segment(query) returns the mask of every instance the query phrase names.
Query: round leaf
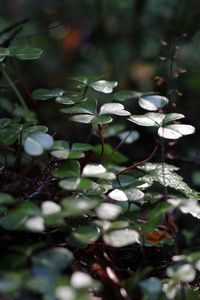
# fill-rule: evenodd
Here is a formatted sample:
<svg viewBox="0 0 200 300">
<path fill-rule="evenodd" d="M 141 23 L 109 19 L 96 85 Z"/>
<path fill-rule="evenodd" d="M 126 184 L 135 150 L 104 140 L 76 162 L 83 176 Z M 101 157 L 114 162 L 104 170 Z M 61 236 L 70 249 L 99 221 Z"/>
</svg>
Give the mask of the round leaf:
<svg viewBox="0 0 200 300">
<path fill-rule="evenodd" d="M 140 107 L 141 107 L 147 110 L 151 111 L 155 111 L 159 109 L 160 108 L 164 107 L 169 101 L 166 97 L 157 95 L 147 95 L 145 96 L 144 96 L 139 99 L 139 103 Z"/>
<path fill-rule="evenodd" d="M 118 103 L 107 103 L 101 106 L 99 115 L 110 114 L 112 114 L 120 116 L 129 116 L 130 114 L 130 112 L 129 112 L 125 110 L 124 111 L 124 106 L 122 104 Z"/>
<path fill-rule="evenodd" d="M 120 206 L 110 203 L 102 203 L 97 207 L 96 212 L 98 217 L 103 220 L 115 220 L 122 211 L 122 208 Z"/>
<path fill-rule="evenodd" d="M 106 93 L 106 94 L 111 93 L 112 93 L 113 89 L 117 86 L 118 83 L 113 81 L 99 80 L 100 81 L 96 81 L 89 84 L 90 87 L 99 92 Z"/>
<path fill-rule="evenodd" d="M 120 229 L 118 230 L 114 230 L 105 234 L 103 237 L 104 240 L 106 244 L 115 247 L 122 247 L 130 245 L 134 243 L 140 243 L 139 238 L 139 234 L 137 231 L 130 229 Z"/>
</svg>

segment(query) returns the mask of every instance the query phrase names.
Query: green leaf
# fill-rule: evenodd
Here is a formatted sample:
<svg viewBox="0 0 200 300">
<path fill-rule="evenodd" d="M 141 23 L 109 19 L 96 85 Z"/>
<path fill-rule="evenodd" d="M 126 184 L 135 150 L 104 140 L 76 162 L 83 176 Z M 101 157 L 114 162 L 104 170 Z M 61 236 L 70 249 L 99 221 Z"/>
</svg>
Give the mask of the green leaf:
<svg viewBox="0 0 200 300">
<path fill-rule="evenodd" d="M 0 278 L 0 293 L 5 294 L 16 294 L 17 290 L 21 287 L 22 283 L 22 279 L 19 274 L 11 273 L 4 273 L 6 274 L 2 274 Z"/>
<path fill-rule="evenodd" d="M 1 129 L 0 134 L 0 141 L 5 144 L 8 145 L 10 145 L 14 143 L 18 138 L 21 131 L 19 127 L 18 129 L 17 125 L 16 128 L 12 127 L 5 128 Z"/>
<path fill-rule="evenodd" d="M 178 120 L 183 118 L 186 117 L 182 114 L 176 113 L 169 113 L 171 114 L 167 114 L 164 119 L 163 121 L 163 125 L 164 125 L 172 121 Z"/>
<path fill-rule="evenodd" d="M 106 170 L 103 165 L 99 164 L 88 164 L 83 168 L 82 175 L 84 177 L 105 178 L 104 179 L 112 180 L 116 178 L 115 177 L 114 173 L 108 172 Z"/>
<path fill-rule="evenodd" d="M 27 137 L 24 142 L 24 149 L 26 153 L 32 156 L 38 156 L 43 154 L 45 150 L 48 150 L 52 148 L 54 141 L 52 137 L 48 134 L 44 133 L 36 132 Z"/>
<path fill-rule="evenodd" d="M 64 189 L 66 190 L 73 191 L 77 189 L 78 189 L 78 188 L 80 184 L 80 180 L 82 179 L 78 178 L 67 178 L 69 179 L 64 179 L 60 181 L 59 182 L 59 186 Z"/>
<path fill-rule="evenodd" d="M 66 216 L 76 216 L 81 215 L 89 210 L 93 208 L 98 205 L 99 200 L 94 198 L 82 197 L 78 197 L 80 198 L 64 198 L 61 202 L 62 209 L 62 213 Z"/>
<path fill-rule="evenodd" d="M 71 151 L 88 151 L 92 149 L 92 145 L 83 143 L 73 143 L 71 147 Z"/>
<path fill-rule="evenodd" d="M 87 244 L 94 243 L 100 236 L 100 229 L 96 226 L 92 224 L 90 226 L 84 225 L 82 225 L 75 229 L 72 233 L 72 237 L 80 243 L 83 244 Z"/>
<path fill-rule="evenodd" d="M 161 221 L 165 215 L 168 210 L 169 212 L 170 207 L 169 203 L 160 203 L 158 204 L 148 212 L 147 216 L 148 222 L 144 228 L 143 226 L 143 230 L 149 231 L 154 230 L 160 223 L 161 225 Z"/>
<path fill-rule="evenodd" d="M 142 168 L 145 170 L 146 167 L 146 169 L 148 173 L 144 177 L 140 178 L 142 182 L 143 181 L 149 183 L 158 182 L 162 185 L 168 187 L 169 187 L 186 195 L 186 196 L 190 196 L 193 197 L 198 195 L 184 182 L 182 177 L 174 172 L 174 171 L 178 169 L 178 168 L 171 165 L 165 164 L 154 164 L 148 163 L 145 168 Z"/>
<path fill-rule="evenodd" d="M 102 124 L 100 125 L 107 124 L 108 124 L 112 122 L 113 120 L 110 116 L 104 115 L 100 115 L 95 117 L 91 120 L 91 123 L 94 125 Z"/>
<path fill-rule="evenodd" d="M 54 89 L 56 90 L 48 89 L 39 89 L 35 90 L 32 94 L 33 98 L 37 100 L 47 100 L 55 98 L 63 95 L 64 91 L 65 90 L 59 89 Z"/>
<path fill-rule="evenodd" d="M 169 100 L 166 97 L 158 95 L 148 95 L 140 97 L 139 102 L 140 107 L 141 107 L 147 110 L 151 111 L 155 111 L 159 109 L 164 107 L 164 106 L 168 104 Z"/>
<path fill-rule="evenodd" d="M 105 234 L 104 234 L 103 238 L 105 243 L 110 246 L 115 247 L 122 247 L 130 245 L 134 243 L 140 243 L 139 237 L 139 233 L 137 231 L 130 229 L 120 229 L 116 230 L 113 230 Z"/>
<path fill-rule="evenodd" d="M 87 84 L 94 82 L 99 79 L 101 78 L 98 76 L 77 76 L 75 77 L 71 77 L 72 80 L 79 82 L 85 85 L 89 85 Z"/>
<path fill-rule="evenodd" d="M 34 203 L 30 202 L 27 202 L 20 205 L 16 208 L 11 211 L 5 216 L 1 219 L 1 226 L 6 229 L 9 230 L 16 230 L 24 228 L 25 223 L 29 217 L 37 216 L 40 214 L 40 210 Z"/>
<path fill-rule="evenodd" d="M 1 118 L 0 121 L 0 128 L 2 129 L 7 126 L 8 126 L 11 121 L 10 119 L 6 118 Z"/>
<path fill-rule="evenodd" d="M 12 197 L 14 196 L 4 193 L 0 192 L 0 204 L 3 205 L 1 204 L 7 205 L 11 205 L 15 203 L 17 201 Z"/>
<path fill-rule="evenodd" d="M 72 254 L 68 249 L 60 247 L 58 248 L 54 247 L 56 248 L 51 248 L 40 252 L 35 256 L 32 258 L 33 264 L 35 269 L 46 269 L 50 272 L 57 272 L 65 269 L 71 262 L 73 258 Z"/>
<path fill-rule="evenodd" d="M 62 96 L 56 97 L 56 102 L 64 105 L 71 105 L 79 103 L 88 100 L 86 99 L 88 98 L 77 95 L 72 95 L 74 94 L 70 95 L 65 94 Z"/>
<path fill-rule="evenodd" d="M 24 46 L 18 45 L 17 46 L 13 46 L 8 48 L 9 52 L 8 56 L 12 56 L 22 60 L 31 60 L 40 58 L 40 57 L 44 51 L 38 48 L 33 48 L 28 46 Z"/>
<path fill-rule="evenodd" d="M 169 139 L 178 139 L 182 137 L 183 136 L 192 134 L 195 132 L 195 128 L 194 127 L 190 125 L 180 124 L 171 124 L 173 125 L 168 125 L 164 127 L 160 127 L 158 131 L 158 135 L 164 138 Z"/>
<path fill-rule="evenodd" d="M 64 163 L 63 163 L 61 167 L 57 168 L 53 173 L 53 175 L 60 178 L 69 177 L 79 177 L 80 175 L 80 163 L 77 161 L 68 161 Z"/>
<path fill-rule="evenodd" d="M 94 118 L 94 116 L 89 114 L 83 114 L 81 115 L 76 115 L 70 118 L 70 120 L 78 123 L 82 123 L 87 124 L 91 123 Z"/>
<path fill-rule="evenodd" d="M 97 103 L 96 99 L 89 99 L 81 103 L 76 104 L 71 107 L 61 109 L 61 112 L 69 114 L 85 114 L 96 115 Z"/>
<path fill-rule="evenodd" d="M 36 126 L 31 126 L 24 129 L 23 131 L 30 134 L 31 133 L 38 132 L 42 133 L 46 133 L 48 131 L 48 127 L 39 125 L 34 125 Z"/>
<path fill-rule="evenodd" d="M 127 157 L 122 154 L 118 151 L 113 149 L 109 144 L 104 144 L 104 155 L 105 157 L 109 157 L 109 162 L 111 162 L 116 164 L 118 165 L 127 162 Z M 93 150 L 97 156 L 99 156 L 101 152 L 101 145 L 98 145 L 93 147 Z"/>
<path fill-rule="evenodd" d="M 112 93 L 114 88 L 116 87 L 118 83 L 114 81 L 98 80 L 100 81 L 96 81 L 89 84 L 90 87 L 99 92 L 101 92 L 107 94 Z"/>
<path fill-rule="evenodd" d="M 139 203 L 142 202 L 142 201 L 144 197 L 144 193 L 137 189 L 130 188 L 125 190 L 115 189 L 108 194 L 109 197 L 114 200 L 119 201 L 129 201 L 131 202 L 138 201 Z"/>
<path fill-rule="evenodd" d="M 161 298 L 162 288 L 162 284 L 160 280 L 156 278 L 152 277 L 145 280 L 141 281 L 140 286 L 143 292 L 144 296 L 146 300 L 159 300 L 163 298 Z"/>
<path fill-rule="evenodd" d="M 6 57 L 7 56 L 9 55 L 9 51 L 8 48 L 6 48 L 0 47 L 0 62 L 2 62 Z"/>
<path fill-rule="evenodd" d="M 68 158 L 69 152 L 69 143 L 65 141 L 61 140 L 57 141 L 56 140 L 51 150 L 51 155 L 59 159 L 60 159 L 64 160 Z"/>
<path fill-rule="evenodd" d="M 125 129 L 125 125 L 123 124 L 118 123 L 116 124 L 112 124 L 105 128 L 103 133 L 104 137 L 104 138 L 108 138 L 113 136 L 117 136 L 117 134 L 118 134 L 123 130 Z"/>
<path fill-rule="evenodd" d="M 143 93 L 127 90 L 123 90 L 125 91 L 120 91 L 115 93 L 113 96 L 115 100 L 122 102 L 129 100 L 134 99 L 141 97 Z"/>
<path fill-rule="evenodd" d="M 85 157 L 85 154 L 81 151 L 70 151 L 68 157 L 68 159 L 77 159 Z"/>
<path fill-rule="evenodd" d="M 123 105 L 119 103 L 107 103 L 101 106 L 99 115 L 112 114 L 120 116 L 129 116 L 130 114 L 131 113 L 125 110 Z"/>
</svg>

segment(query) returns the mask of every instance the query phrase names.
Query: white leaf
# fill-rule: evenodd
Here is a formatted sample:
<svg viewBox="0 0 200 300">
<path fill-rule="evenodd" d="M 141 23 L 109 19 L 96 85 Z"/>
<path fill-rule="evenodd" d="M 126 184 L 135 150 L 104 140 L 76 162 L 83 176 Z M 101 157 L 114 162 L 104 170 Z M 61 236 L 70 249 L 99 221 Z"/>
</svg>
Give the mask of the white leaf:
<svg viewBox="0 0 200 300">
<path fill-rule="evenodd" d="M 24 149 L 26 153 L 32 156 L 38 156 L 42 154 L 43 154 L 44 151 L 42 146 L 37 142 L 29 136 L 30 137 L 27 137 L 24 143 Z"/>
<path fill-rule="evenodd" d="M 118 189 L 114 189 L 113 191 L 108 194 L 109 197 L 114 200 L 119 201 L 128 201 L 128 199 L 125 193 L 122 191 Z"/>
<path fill-rule="evenodd" d="M 107 244 L 114 247 L 121 247 L 129 245 L 135 243 L 140 243 L 139 237 L 140 237 L 138 232 L 134 230 L 130 229 L 121 229 L 117 230 L 114 230 L 104 235 L 103 238 L 106 244 Z"/>
<path fill-rule="evenodd" d="M 74 288 L 72 288 L 68 286 L 59 286 L 61 287 L 57 287 L 55 291 L 56 296 L 58 299 L 59 300 L 75 300 L 75 293 L 73 289 Z"/>
<path fill-rule="evenodd" d="M 161 137 L 169 139 L 178 139 L 183 136 L 182 135 L 182 134 L 167 127 L 160 127 L 158 131 L 158 135 Z"/>
<path fill-rule="evenodd" d="M 159 136 L 169 139 L 177 139 L 185 135 L 189 135 L 194 133 L 195 132 L 195 128 L 194 127 L 190 125 L 180 124 L 171 124 L 173 125 L 168 125 L 165 127 L 160 127 L 158 131 Z"/>
<path fill-rule="evenodd" d="M 82 175 L 85 176 L 93 176 L 105 173 L 106 171 L 106 170 L 103 165 L 99 164 L 89 164 L 87 165 L 83 168 L 83 170 Z"/>
<path fill-rule="evenodd" d="M 200 258 L 195 264 L 195 268 L 199 271 L 200 271 Z"/>
<path fill-rule="evenodd" d="M 77 115 L 73 116 L 70 120 L 80 123 L 84 123 L 87 124 L 91 122 L 94 117 L 95 116 L 87 114 L 83 114 L 81 115 Z"/>
<path fill-rule="evenodd" d="M 99 115 L 110 114 L 112 114 L 122 116 L 129 116 L 130 114 L 130 112 L 129 112 L 125 110 L 124 111 L 124 106 L 122 104 L 118 103 L 107 103 L 101 106 Z"/>
<path fill-rule="evenodd" d="M 142 200 L 144 197 L 144 193 L 141 191 L 137 189 L 130 188 L 124 191 L 125 192 L 127 197 L 129 201 L 135 201 Z"/>
<path fill-rule="evenodd" d="M 167 270 L 167 275 L 170 277 L 183 282 L 191 282 L 195 279 L 196 275 L 196 272 L 192 265 L 188 264 L 184 264 L 182 265 L 176 269 L 169 267 Z"/>
<path fill-rule="evenodd" d="M 31 231 L 36 232 L 42 232 L 45 228 L 44 223 L 44 219 L 40 216 L 35 216 L 30 218 L 26 221 L 25 226 L 25 227 Z"/>
<path fill-rule="evenodd" d="M 165 117 L 165 114 L 157 113 L 148 113 L 144 115 L 131 115 L 129 119 L 128 120 L 141 126 L 145 126 L 149 127 L 153 126 L 157 127 L 161 126 L 162 123 Z"/>
<path fill-rule="evenodd" d="M 99 205 L 96 210 L 97 215 L 100 219 L 107 220 L 112 220 L 116 219 L 118 215 L 122 212 L 122 208 L 120 206 L 110 203 L 103 203 Z"/>
<path fill-rule="evenodd" d="M 103 80 L 99 80 L 89 84 L 90 86 L 91 87 L 97 91 L 108 94 L 108 93 L 112 93 L 113 89 L 117 86 L 118 83 L 116 82 Z"/>
<path fill-rule="evenodd" d="M 184 213 L 188 213 L 192 215 L 194 217 L 200 219 L 200 205 L 198 204 L 198 200 L 194 199 L 188 199 L 185 201 L 179 206 L 180 210 Z"/>
<path fill-rule="evenodd" d="M 53 145 L 54 141 L 52 137 L 48 134 L 44 133 L 36 133 L 38 132 L 31 134 L 32 139 L 33 139 L 41 145 L 45 150 L 49 150 Z"/>
<path fill-rule="evenodd" d="M 157 95 L 146 95 L 148 96 L 144 96 L 139 99 L 139 105 L 143 108 L 150 111 L 155 111 L 160 108 L 164 107 L 169 101 L 166 97 Z"/>
<path fill-rule="evenodd" d="M 54 141 L 52 137 L 49 135 L 45 133 L 36 133 L 38 132 L 31 134 L 25 139 L 24 144 L 24 149 L 26 153 L 32 156 L 38 156 L 42 154 L 43 154 L 44 150 L 46 150 L 50 149 L 53 145 Z"/>
<path fill-rule="evenodd" d="M 77 271 L 73 273 L 71 277 L 71 281 L 70 282 L 72 287 L 75 288 L 79 289 L 82 288 L 88 288 L 92 286 L 93 282 L 93 278 L 89 275 L 83 272 Z"/>
<path fill-rule="evenodd" d="M 46 201 L 42 203 L 42 214 L 45 215 L 49 215 L 57 213 L 61 211 L 61 207 L 56 203 L 52 201 Z"/>
</svg>

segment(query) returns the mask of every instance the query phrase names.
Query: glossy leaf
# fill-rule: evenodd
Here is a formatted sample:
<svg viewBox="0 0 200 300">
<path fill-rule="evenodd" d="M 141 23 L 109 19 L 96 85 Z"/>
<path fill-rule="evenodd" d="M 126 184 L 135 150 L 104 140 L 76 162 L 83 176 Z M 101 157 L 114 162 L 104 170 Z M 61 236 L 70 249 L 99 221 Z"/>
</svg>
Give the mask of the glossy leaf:
<svg viewBox="0 0 200 300">
<path fill-rule="evenodd" d="M 139 100 L 139 106 L 143 108 L 150 111 L 155 111 L 159 109 L 164 107 L 164 106 L 168 104 L 169 100 L 166 97 L 158 95 L 145 95 L 147 96 L 142 96 Z"/>
<path fill-rule="evenodd" d="M 69 114 L 85 114 L 94 115 L 96 114 L 96 110 L 97 102 L 95 99 L 89 99 L 81 103 L 79 103 L 70 107 L 61 109 L 62 112 Z"/>
<path fill-rule="evenodd" d="M 44 51 L 38 48 L 33 48 L 28 46 L 24 46 L 18 45 L 17 46 L 13 46 L 8 48 L 9 51 L 8 56 L 12 56 L 22 60 L 32 60 L 40 58 L 43 52 Z"/>
<path fill-rule="evenodd" d="M 55 141 L 55 142 L 51 150 L 51 155 L 59 159 L 60 159 L 64 160 L 68 158 L 69 152 L 69 143 L 65 141 L 61 140 L 59 141 Z"/>
<path fill-rule="evenodd" d="M 194 133 L 195 132 L 195 128 L 194 127 L 190 125 L 180 124 L 171 124 L 173 125 L 168 125 L 164 127 L 160 127 L 158 131 L 159 136 L 160 136 L 167 139 L 178 139 L 181 137 L 185 135 L 189 135 Z"/>
<path fill-rule="evenodd" d="M 30 135 L 25 139 L 24 144 L 24 149 L 26 153 L 32 156 L 38 156 L 43 154 L 45 150 L 48 150 L 52 148 L 54 141 L 52 137 L 48 134 L 44 133 L 37 133 L 37 132 Z"/>
<path fill-rule="evenodd" d="M 102 115 L 107 114 L 111 114 L 121 116 L 129 116 L 130 114 L 129 112 L 125 110 L 123 105 L 119 103 L 107 103 L 103 105 L 102 105 L 100 109 L 100 113 L 98 114 Z"/>
<path fill-rule="evenodd" d="M 79 177 L 80 175 L 80 166 L 79 162 L 75 161 L 67 161 L 64 163 L 58 168 L 53 172 L 53 175 L 60 178 L 69 177 Z"/>
<path fill-rule="evenodd" d="M 89 84 L 90 87 L 99 92 L 101 92 L 107 94 L 112 93 L 113 89 L 117 86 L 118 83 L 114 81 L 98 80 L 100 81 L 96 81 Z"/>
<path fill-rule="evenodd" d="M 165 117 L 165 114 L 157 113 L 147 113 L 143 115 L 134 115 L 130 116 L 128 120 L 141 126 L 145 126 L 149 127 L 153 126 L 157 127 L 161 126 L 163 121 Z"/>
<path fill-rule="evenodd" d="M 64 90 L 58 89 L 53 90 L 49 89 L 39 89 L 35 90 L 32 94 L 33 98 L 37 100 L 47 100 L 52 99 L 56 97 L 62 96 L 64 92 Z"/>
<path fill-rule="evenodd" d="M 92 225 L 84 225 L 80 226 L 77 228 L 73 230 L 72 234 L 73 238 L 79 242 L 79 243 L 83 244 L 87 244 L 94 243 L 99 238 L 101 233 L 100 230 L 97 226 L 90 224 Z"/>
</svg>

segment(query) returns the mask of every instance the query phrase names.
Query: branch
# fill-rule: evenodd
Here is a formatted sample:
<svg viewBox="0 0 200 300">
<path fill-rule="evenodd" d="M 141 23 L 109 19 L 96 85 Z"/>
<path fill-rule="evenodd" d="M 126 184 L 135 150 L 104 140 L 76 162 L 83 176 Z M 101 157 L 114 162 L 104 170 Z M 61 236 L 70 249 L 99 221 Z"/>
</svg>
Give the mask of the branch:
<svg viewBox="0 0 200 300">
<path fill-rule="evenodd" d="M 130 170 L 142 165 L 146 163 L 152 159 L 156 152 L 158 148 L 158 145 L 156 145 L 153 150 L 151 154 L 145 159 L 141 161 L 135 163 L 123 170 L 117 173 L 116 176 L 122 175 L 123 174 L 129 171 Z"/>
<path fill-rule="evenodd" d="M 102 132 L 102 128 L 100 124 L 98 124 L 98 132 L 101 144 L 101 151 L 98 161 L 102 161 L 101 160 L 104 154 L 104 141 Z"/>
</svg>

